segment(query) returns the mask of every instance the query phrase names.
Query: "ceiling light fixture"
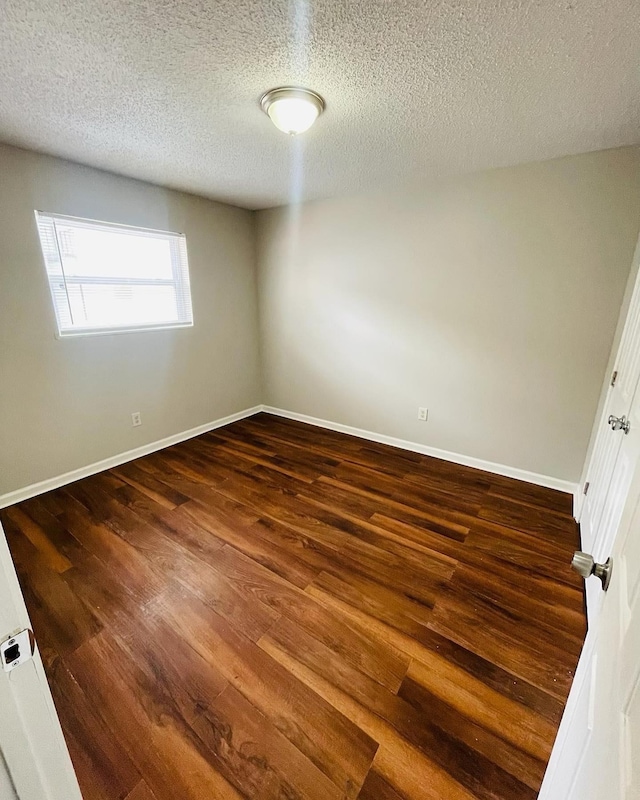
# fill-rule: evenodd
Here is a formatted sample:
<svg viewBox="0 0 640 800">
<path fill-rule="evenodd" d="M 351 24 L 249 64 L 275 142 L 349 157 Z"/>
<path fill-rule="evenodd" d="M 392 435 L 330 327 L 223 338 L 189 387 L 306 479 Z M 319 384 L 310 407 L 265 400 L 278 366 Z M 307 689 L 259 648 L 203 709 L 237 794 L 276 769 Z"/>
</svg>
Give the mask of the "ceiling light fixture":
<svg viewBox="0 0 640 800">
<path fill-rule="evenodd" d="M 291 135 L 297 135 L 309 129 L 324 109 L 325 105 L 323 98 L 316 93 L 308 89 L 297 87 L 280 87 L 268 91 L 261 97 L 260 104 L 262 108 L 269 116 L 274 125 L 280 130 Z"/>
</svg>

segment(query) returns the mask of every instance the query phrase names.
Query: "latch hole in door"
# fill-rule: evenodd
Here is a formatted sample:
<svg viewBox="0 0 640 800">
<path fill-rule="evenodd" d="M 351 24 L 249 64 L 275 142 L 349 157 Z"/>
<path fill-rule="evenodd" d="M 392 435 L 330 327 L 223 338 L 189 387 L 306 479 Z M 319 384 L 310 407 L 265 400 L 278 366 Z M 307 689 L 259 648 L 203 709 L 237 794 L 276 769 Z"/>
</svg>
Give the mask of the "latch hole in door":
<svg viewBox="0 0 640 800">
<path fill-rule="evenodd" d="M 10 664 L 20 657 L 20 648 L 18 642 L 5 650 L 4 655 L 5 660 L 5 664 Z"/>
</svg>

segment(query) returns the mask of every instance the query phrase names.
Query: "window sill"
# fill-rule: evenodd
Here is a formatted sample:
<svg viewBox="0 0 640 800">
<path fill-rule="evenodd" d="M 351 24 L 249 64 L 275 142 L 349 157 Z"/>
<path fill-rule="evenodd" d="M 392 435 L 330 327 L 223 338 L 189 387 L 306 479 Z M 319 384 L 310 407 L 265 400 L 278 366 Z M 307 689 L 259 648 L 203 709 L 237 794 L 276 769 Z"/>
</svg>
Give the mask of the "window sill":
<svg viewBox="0 0 640 800">
<path fill-rule="evenodd" d="M 100 336 L 119 334 L 129 334 L 150 332 L 155 331 L 180 329 L 193 327 L 193 322 L 188 323 L 180 323 L 160 325 L 140 326 L 117 328 L 106 328 L 82 329 L 59 332 L 55 333 L 55 338 L 61 340 L 87 337 Z"/>
</svg>

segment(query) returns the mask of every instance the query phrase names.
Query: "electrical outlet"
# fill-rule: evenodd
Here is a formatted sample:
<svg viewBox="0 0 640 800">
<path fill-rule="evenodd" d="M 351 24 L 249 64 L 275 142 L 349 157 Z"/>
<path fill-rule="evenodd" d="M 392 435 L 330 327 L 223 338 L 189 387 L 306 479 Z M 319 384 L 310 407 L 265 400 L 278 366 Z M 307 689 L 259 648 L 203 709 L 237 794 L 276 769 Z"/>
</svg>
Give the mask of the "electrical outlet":
<svg viewBox="0 0 640 800">
<path fill-rule="evenodd" d="M 428 409 L 425 407 L 419 407 L 418 412 L 418 420 L 423 421 L 427 421 L 428 419 Z"/>
<path fill-rule="evenodd" d="M 132 426 L 134 427 L 141 426 L 142 422 L 141 417 L 141 412 L 133 412 L 131 416 L 132 418 Z"/>
</svg>

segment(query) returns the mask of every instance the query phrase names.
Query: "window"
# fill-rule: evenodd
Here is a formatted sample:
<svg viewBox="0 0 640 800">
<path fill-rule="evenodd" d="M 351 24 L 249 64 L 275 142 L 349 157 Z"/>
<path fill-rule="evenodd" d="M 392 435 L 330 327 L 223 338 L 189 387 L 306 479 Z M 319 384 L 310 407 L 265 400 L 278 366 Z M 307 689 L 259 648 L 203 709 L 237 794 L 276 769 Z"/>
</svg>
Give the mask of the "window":
<svg viewBox="0 0 640 800">
<path fill-rule="evenodd" d="M 36 212 L 37 223 L 60 336 L 189 326 L 193 325 L 185 235 L 144 229 Z"/>
</svg>

